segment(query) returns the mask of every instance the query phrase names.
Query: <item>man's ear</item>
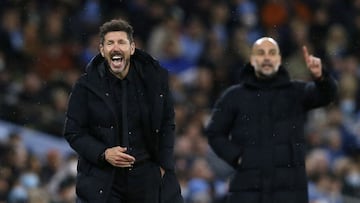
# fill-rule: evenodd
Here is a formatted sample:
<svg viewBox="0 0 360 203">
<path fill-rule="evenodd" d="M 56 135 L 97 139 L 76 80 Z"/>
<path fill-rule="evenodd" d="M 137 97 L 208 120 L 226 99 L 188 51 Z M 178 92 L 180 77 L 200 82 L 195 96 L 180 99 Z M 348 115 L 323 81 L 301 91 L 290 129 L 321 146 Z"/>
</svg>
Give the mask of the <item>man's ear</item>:
<svg viewBox="0 0 360 203">
<path fill-rule="evenodd" d="M 255 66 L 255 60 L 253 56 L 251 54 L 250 59 L 250 64 L 253 66 Z"/>
<path fill-rule="evenodd" d="M 104 56 L 104 52 L 102 44 L 99 45 L 99 50 L 102 56 L 103 58 Z"/>
<path fill-rule="evenodd" d="M 130 46 L 131 50 L 131 55 L 133 55 L 135 51 L 135 46 L 136 48 L 135 43 L 136 42 L 133 42 L 130 44 L 131 48 Z"/>
</svg>

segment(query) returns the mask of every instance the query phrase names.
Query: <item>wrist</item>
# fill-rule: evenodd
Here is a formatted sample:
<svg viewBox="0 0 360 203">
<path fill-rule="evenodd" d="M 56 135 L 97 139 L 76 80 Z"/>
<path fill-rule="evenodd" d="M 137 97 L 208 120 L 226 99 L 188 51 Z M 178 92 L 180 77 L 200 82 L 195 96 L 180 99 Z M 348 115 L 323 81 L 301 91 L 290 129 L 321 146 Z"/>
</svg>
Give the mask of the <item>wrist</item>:
<svg viewBox="0 0 360 203">
<path fill-rule="evenodd" d="M 98 159 L 100 163 L 105 163 L 106 161 L 106 156 L 105 151 L 100 154 Z"/>
</svg>

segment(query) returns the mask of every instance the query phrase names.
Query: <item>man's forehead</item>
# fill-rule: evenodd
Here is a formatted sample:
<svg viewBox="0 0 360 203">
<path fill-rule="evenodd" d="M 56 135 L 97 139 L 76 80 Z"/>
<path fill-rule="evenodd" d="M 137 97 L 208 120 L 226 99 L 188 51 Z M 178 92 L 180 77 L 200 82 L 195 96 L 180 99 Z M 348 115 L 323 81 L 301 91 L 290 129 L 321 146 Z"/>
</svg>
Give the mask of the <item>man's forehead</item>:
<svg viewBox="0 0 360 203">
<path fill-rule="evenodd" d="M 279 50 L 279 48 L 277 43 L 274 39 L 267 37 L 263 37 L 265 38 L 261 38 L 256 41 L 253 46 L 253 50 L 262 49 L 266 48 L 269 49 L 274 49 Z"/>
<path fill-rule="evenodd" d="M 107 32 L 104 36 L 104 38 L 120 38 L 118 37 L 123 38 L 127 38 L 127 33 L 123 31 L 109 31 L 111 32 Z"/>
</svg>

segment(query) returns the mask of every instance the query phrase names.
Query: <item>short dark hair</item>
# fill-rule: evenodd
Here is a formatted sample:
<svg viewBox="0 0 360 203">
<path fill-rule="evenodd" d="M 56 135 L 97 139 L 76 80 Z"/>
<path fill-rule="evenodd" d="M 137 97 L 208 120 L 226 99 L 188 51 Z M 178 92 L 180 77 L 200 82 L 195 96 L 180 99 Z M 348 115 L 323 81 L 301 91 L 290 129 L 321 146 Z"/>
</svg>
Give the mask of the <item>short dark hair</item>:
<svg viewBox="0 0 360 203">
<path fill-rule="evenodd" d="M 128 38 L 130 42 L 133 42 L 133 27 L 126 21 L 122 19 L 114 19 L 104 23 L 100 28 L 99 31 L 100 43 L 103 44 L 104 42 L 104 37 L 108 32 L 117 31 L 123 31 L 127 33 Z"/>
</svg>

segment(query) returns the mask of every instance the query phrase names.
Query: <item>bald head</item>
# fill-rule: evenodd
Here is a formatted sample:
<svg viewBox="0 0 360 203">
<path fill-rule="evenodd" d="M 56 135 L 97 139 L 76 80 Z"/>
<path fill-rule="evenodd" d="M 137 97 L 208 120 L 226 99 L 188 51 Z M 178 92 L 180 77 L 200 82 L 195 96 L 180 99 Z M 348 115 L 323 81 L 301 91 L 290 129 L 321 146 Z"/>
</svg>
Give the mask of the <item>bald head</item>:
<svg viewBox="0 0 360 203">
<path fill-rule="evenodd" d="M 250 60 L 252 66 L 254 67 L 256 76 L 260 78 L 266 78 L 273 77 L 277 72 L 281 63 L 281 57 L 279 48 L 278 43 L 272 38 L 268 37 L 264 37 L 255 41 L 255 42 L 252 47 L 252 50 Z"/>
<path fill-rule="evenodd" d="M 273 45 L 278 50 L 279 54 L 280 52 L 278 44 L 273 38 L 269 37 L 262 37 L 255 41 L 252 47 L 252 51 L 254 51 L 254 49 L 255 49 L 259 46 L 261 46 L 266 43 L 269 43 Z"/>
</svg>

